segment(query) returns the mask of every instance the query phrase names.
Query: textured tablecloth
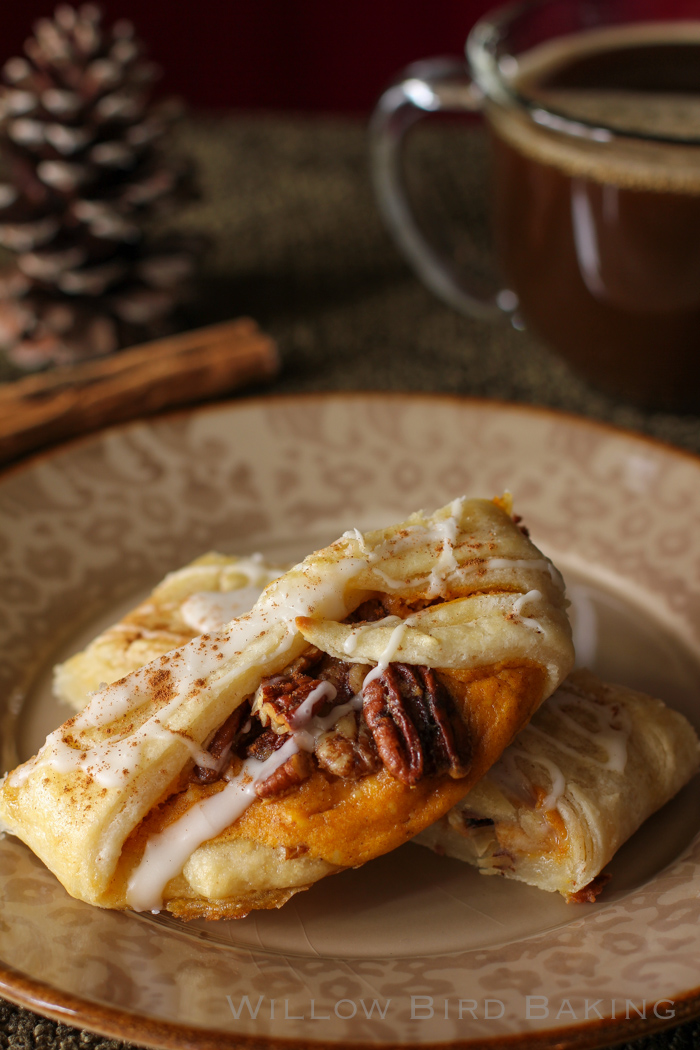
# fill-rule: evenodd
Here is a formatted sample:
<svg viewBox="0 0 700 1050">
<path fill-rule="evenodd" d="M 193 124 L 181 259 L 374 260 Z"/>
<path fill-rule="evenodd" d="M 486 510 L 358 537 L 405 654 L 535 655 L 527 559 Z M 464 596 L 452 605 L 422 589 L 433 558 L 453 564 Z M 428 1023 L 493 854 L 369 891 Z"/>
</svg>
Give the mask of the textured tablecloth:
<svg viewBox="0 0 700 1050">
<path fill-rule="evenodd" d="M 180 145 L 194 152 L 200 166 L 201 200 L 182 216 L 179 224 L 208 231 L 212 237 L 201 285 L 188 309 L 188 324 L 203 324 L 242 314 L 252 315 L 280 341 L 284 371 L 272 389 L 281 392 L 341 389 L 427 390 L 517 400 L 557 407 L 632 427 L 700 453 L 700 417 L 645 412 L 619 404 L 585 384 L 529 334 L 464 318 L 433 298 L 409 272 L 380 223 L 372 197 L 364 126 L 357 122 L 299 117 L 232 117 L 191 120 L 180 130 Z M 450 125 L 416 131 L 409 146 L 411 187 L 422 222 L 443 224 L 446 248 L 462 259 L 489 266 L 485 192 L 487 161 L 481 134 Z M 0 1048 L 30 1049 L 116 1048 L 119 1044 L 49 1021 L 0 1001 Z M 695 1022 L 628 1044 L 640 1050 L 687 1050 L 700 1048 L 700 1022 Z"/>
</svg>

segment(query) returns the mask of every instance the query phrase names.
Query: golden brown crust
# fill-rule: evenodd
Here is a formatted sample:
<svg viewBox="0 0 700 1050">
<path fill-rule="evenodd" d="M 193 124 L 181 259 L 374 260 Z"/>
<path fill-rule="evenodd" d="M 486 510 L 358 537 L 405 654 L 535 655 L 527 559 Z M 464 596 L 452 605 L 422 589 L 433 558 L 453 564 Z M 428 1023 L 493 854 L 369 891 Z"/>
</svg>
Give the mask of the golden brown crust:
<svg viewBox="0 0 700 1050">
<path fill-rule="evenodd" d="M 228 900 L 206 901 L 200 898 L 175 898 L 167 902 L 167 911 L 182 920 L 189 921 L 200 918 L 209 920 L 245 918 L 251 911 L 279 909 L 293 896 L 297 893 L 310 889 L 310 885 L 276 890 L 262 890 Z"/>
</svg>

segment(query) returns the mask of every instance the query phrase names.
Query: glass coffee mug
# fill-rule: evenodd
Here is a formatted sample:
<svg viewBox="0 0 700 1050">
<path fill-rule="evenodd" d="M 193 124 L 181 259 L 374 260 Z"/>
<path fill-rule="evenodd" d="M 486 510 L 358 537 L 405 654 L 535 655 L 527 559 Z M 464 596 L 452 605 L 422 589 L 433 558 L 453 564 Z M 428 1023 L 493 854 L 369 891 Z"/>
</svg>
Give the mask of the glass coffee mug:
<svg viewBox="0 0 700 1050">
<path fill-rule="evenodd" d="M 415 64 L 380 98 L 371 123 L 373 172 L 380 209 L 400 248 L 424 282 L 444 300 L 465 313 L 484 319 L 510 318 L 517 325 L 520 319 L 594 384 L 639 404 L 667 409 L 700 410 L 700 2 L 690 0 L 675 10 L 673 0 L 546 0 L 508 8 L 487 16 L 474 27 L 467 42 L 468 75 L 462 62 L 440 58 Z M 484 287 L 484 281 L 459 269 L 417 226 L 402 182 L 402 145 L 405 133 L 418 119 L 432 112 L 482 112 L 491 138 L 493 229 L 497 254 L 506 287 Z"/>
</svg>

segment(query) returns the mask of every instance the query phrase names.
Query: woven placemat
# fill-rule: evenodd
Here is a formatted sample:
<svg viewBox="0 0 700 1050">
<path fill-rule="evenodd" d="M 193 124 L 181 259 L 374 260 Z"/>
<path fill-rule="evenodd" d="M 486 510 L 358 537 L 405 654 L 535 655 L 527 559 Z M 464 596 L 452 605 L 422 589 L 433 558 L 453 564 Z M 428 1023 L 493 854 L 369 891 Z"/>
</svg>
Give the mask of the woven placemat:
<svg viewBox="0 0 700 1050">
<path fill-rule="evenodd" d="M 557 407 L 636 429 L 700 453 L 700 417 L 645 412 L 620 404 L 591 388 L 529 334 L 464 318 L 434 299 L 408 271 L 378 219 L 368 171 L 365 128 L 360 122 L 298 117 L 254 116 L 191 120 L 180 129 L 180 145 L 191 149 L 199 162 L 202 199 L 180 218 L 179 226 L 210 231 L 213 240 L 200 285 L 183 323 L 193 327 L 244 314 L 252 316 L 279 341 L 285 369 L 272 389 L 279 392 L 349 389 L 418 390 L 502 398 Z M 487 161 L 482 135 L 452 125 L 418 130 L 409 145 L 411 187 L 422 222 L 443 221 L 447 249 L 489 266 L 487 208 L 484 195 Z M 85 1033 L 0 1002 L 0 1048 L 53 1050 L 106 1049 L 124 1045 Z M 700 1022 L 696 1021 L 628 1044 L 636 1050 L 700 1050 Z M 9 369 L 0 367 L 0 379 L 10 377 Z"/>
<path fill-rule="evenodd" d="M 463 317 L 437 300 L 411 274 L 379 220 L 370 182 L 365 126 L 360 122 L 261 117 L 191 122 L 181 136 L 201 161 L 203 201 L 189 210 L 186 224 L 216 232 L 216 244 L 207 261 L 202 291 L 190 312 L 192 325 L 248 313 L 279 340 L 286 366 L 275 390 L 386 389 L 437 391 L 527 401 L 577 412 L 642 431 L 700 452 L 700 417 L 646 412 L 625 406 L 591 388 L 528 333 Z M 483 135 L 452 126 L 416 129 L 409 143 L 410 187 L 423 221 L 442 221 L 447 246 L 460 258 L 488 258 L 487 159 Z"/>
</svg>

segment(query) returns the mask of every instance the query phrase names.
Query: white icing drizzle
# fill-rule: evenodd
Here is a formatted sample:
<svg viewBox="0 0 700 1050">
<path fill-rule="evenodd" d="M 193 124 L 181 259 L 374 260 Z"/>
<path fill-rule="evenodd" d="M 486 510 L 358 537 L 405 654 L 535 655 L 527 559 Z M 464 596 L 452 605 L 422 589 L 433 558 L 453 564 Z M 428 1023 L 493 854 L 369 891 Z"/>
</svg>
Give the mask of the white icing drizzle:
<svg viewBox="0 0 700 1050">
<path fill-rule="evenodd" d="M 238 776 L 227 783 L 223 790 L 194 805 L 181 817 L 149 840 L 141 860 L 129 879 L 126 896 L 127 905 L 135 910 L 158 912 L 162 906 L 163 891 L 168 881 L 179 873 L 194 850 L 204 842 L 216 836 L 242 815 L 255 799 L 255 787 L 258 781 L 265 779 L 298 750 L 297 742 L 292 737 L 264 762 L 250 758 L 246 760 Z"/>
<path fill-rule="evenodd" d="M 272 567 L 267 563 L 262 553 L 257 552 L 247 557 L 240 557 L 230 563 L 220 564 L 207 564 L 189 565 L 167 574 L 161 586 L 166 586 L 180 579 L 186 579 L 190 576 L 200 576 L 212 571 L 219 572 L 225 577 L 231 574 L 243 576 L 247 583 L 263 588 L 280 575 L 280 570 Z"/>
<path fill-rule="evenodd" d="M 522 623 L 541 633 L 542 627 L 537 619 L 521 615 L 523 606 L 531 601 L 543 599 L 540 590 L 534 589 L 519 596 L 513 603 L 513 611 L 520 619 Z"/>
<path fill-rule="evenodd" d="M 200 576 L 213 570 L 220 575 L 220 587 L 216 590 L 195 592 L 184 599 L 180 607 L 180 612 L 186 624 L 199 634 L 217 630 L 232 619 L 240 616 L 252 609 L 265 587 L 282 574 L 282 570 L 268 564 L 260 552 L 245 558 L 239 558 L 229 564 L 219 565 L 200 564 L 187 566 L 168 575 L 163 583 L 165 587 L 179 580 Z M 244 579 L 245 584 L 227 588 L 226 584 L 232 576 Z"/>
<path fill-rule="evenodd" d="M 228 591 L 208 591 L 196 592 L 188 597 L 180 606 L 180 613 L 186 624 L 199 634 L 213 632 L 231 620 L 248 612 L 253 608 L 264 588 L 257 585 L 250 585 Z"/>
<path fill-rule="evenodd" d="M 353 633 L 349 635 L 343 644 L 343 651 L 348 655 L 352 655 L 356 649 L 360 638 L 363 634 L 378 627 L 392 622 L 398 624 L 403 622 L 399 616 L 391 615 L 381 619 L 358 625 L 354 627 Z"/>
<path fill-rule="evenodd" d="M 373 566 L 373 573 L 380 578 L 387 588 L 394 590 L 406 588 L 416 584 L 422 581 L 420 577 L 412 580 L 397 580 L 388 576 L 387 574 L 380 570 L 375 566 Z"/>
<path fill-rule="evenodd" d="M 297 709 L 293 716 L 292 725 L 295 729 L 300 728 L 311 718 L 314 706 L 318 700 L 322 698 L 333 700 L 336 698 L 337 692 L 334 686 L 329 681 L 323 681 L 311 691 L 308 696 Z"/>
<path fill-rule="evenodd" d="M 298 751 L 313 751 L 318 738 L 350 711 L 361 709 L 362 699 L 359 695 L 333 709 L 324 717 L 310 715 L 314 704 L 323 695 L 333 700 L 337 690 L 328 682 L 322 682 L 309 696 L 295 713 L 295 730 L 280 748 L 265 760 L 247 759 L 238 773 L 229 780 L 225 788 L 195 804 L 182 816 L 149 840 L 141 860 L 129 879 L 126 897 L 128 906 L 138 911 L 160 911 L 165 886 L 174 877 L 179 874 L 192 853 L 205 842 L 219 834 L 240 817 L 256 798 L 255 788 Z"/>
<path fill-rule="evenodd" d="M 529 753 L 519 750 L 515 745 L 511 744 L 487 773 L 487 779 L 499 786 L 506 795 L 517 800 L 528 807 L 533 807 L 535 803 L 535 797 L 532 782 L 524 773 L 515 759 L 520 758 L 530 758 Z"/>
<path fill-rule="evenodd" d="M 384 572 L 375 565 L 389 555 L 400 552 L 422 543 L 438 542 L 441 546 L 441 552 L 428 580 L 427 597 L 432 598 L 443 596 L 451 586 L 463 585 L 475 575 L 490 571 L 522 569 L 548 573 L 554 586 L 561 592 L 565 590 L 564 580 L 559 571 L 548 558 L 519 559 L 515 558 L 470 558 L 467 564 L 460 566 L 455 555 L 460 522 L 466 497 L 459 497 L 450 503 L 450 516 L 427 525 L 423 524 L 407 526 L 403 533 L 380 544 L 368 553 L 368 561 L 374 572 L 389 590 L 397 590 L 425 584 L 424 577 L 397 580 Z M 344 537 L 349 539 L 356 538 L 357 529 L 345 532 Z M 368 551 L 360 533 L 362 552 Z M 535 620 L 525 620 L 531 627 Z"/>
<path fill-rule="evenodd" d="M 93 746 L 89 752 L 82 751 L 67 744 L 59 737 L 53 739 L 54 733 L 47 740 L 53 749 L 51 765 L 57 772 L 62 773 L 81 771 L 93 777 L 101 787 L 118 787 L 127 775 L 133 773 L 142 756 L 143 745 L 146 739 L 164 738 L 168 730 L 158 732 L 149 727 L 148 735 L 137 731 L 124 740 Z M 173 737 L 182 741 L 200 764 L 206 764 L 205 752 L 187 738 L 175 733 L 169 733 Z M 12 775 L 11 784 L 19 785 L 25 782 L 31 770 L 20 766 Z"/>
<path fill-rule="evenodd" d="M 507 795 L 513 797 L 529 808 L 543 809 L 548 811 L 557 808 L 558 801 L 565 795 L 567 784 L 563 771 L 554 761 L 540 753 L 534 753 L 511 744 L 487 774 L 488 778 L 501 787 Z M 518 759 L 541 767 L 549 774 L 550 786 L 546 795 L 538 801 L 535 786 L 531 778 L 527 776 L 519 764 Z M 522 734 L 535 728 L 530 724 Z"/>
<path fill-rule="evenodd" d="M 389 640 L 376 665 L 365 677 L 363 681 L 362 688 L 363 693 L 368 684 L 378 678 L 386 671 L 389 664 L 392 660 L 401 644 L 405 632 L 408 627 L 413 625 L 413 617 L 410 616 L 405 619 L 400 621 L 391 633 Z"/>
<path fill-rule="evenodd" d="M 368 553 L 364 537 L 361 531 L 356 526 L 354 528 L 343 533 L 342 538 L 347 539 L 355 539 L 360 547 L 361 551 L 366 554 Z"/>
<path fill-rule="evenodd" d="M 485 559 L 482 564 L 485 568 L 495 570 L 516 568 L 537 571 L 547 571 L 554 585 L 561 590 L 565 589 L 562 575 L 556 567 L 550 560 L 545 558 L 522 559 L 494 558 Z"/>
<path fill-rule="evenodd" d="M 546 770 L 550 779 L 550 788 L 547 794 L 538 804 L 538 808 L 549 810 L 556 808 L 557 803 L 564 794 L 566 789 L 566 779 L 561 769 L 555 762 L 543 755 L 539 754 L 534 755 L 511 745 L 508 751 L 508 757 L 518 771 L 529 790 L 524 797 L 528 798 L 532 797 L 532 786 L 513 760 L 517 757 L 535 762 Z"/>
<path fill-rule="evenodd" d="M 532 784 L 514 762 L 515 757 L 519 757 L 545 769 L 550 779 L 550 787 L 548 792 L 537 804 L 537 808 L 551 810 L 556 808 L 558 802 L 566 792 L 566 779 L 561 769 L 554 761 L 539 753 L 534 753 L 520 749 L 511 745 L 498 764 L 503 763 L 504 768 L 511 762 L 522 776 L 523 785 L 527 785 L 527 794 L 524 790 L 520 796 L 529 804 L 536 799 Z M 549 739 L 549 737 L 530 724 L 526 729 Z M 498 769 L 493 779 L 498 780 Z M 493 775 L 493 769 L 489 775 Z"/>
<path fill-rule="evenodd" d="M 571 603 L 573 614 L 572 631 L 576 660 L 576 666 L 591 668 L 595 666 L 598 650 L 598 620 L 596 608 L 592 598 L 592 593 L 587 587 L 576 584 L 569 587 L 567 592 Z"/>
<path fill-rule="evenodd" d="M 558 718 L 564 729 L 545 732 L 532 722 L 521 732 L 521 740 L 530 735 L 538 737 L 560 752 L 583 762 L 590 763 L 603 770 L 624 774 L 627 761 L 627 746 L 631 730 L 631 722 L 627 711 L 620 704 L 608 705 L 561 688 L 546 701 L 546 710 Z M 566 792 L 566 780 L 562 771 L 554 761 L 538 752 L 528 751 L 511 744 L 489 772 L 488 777 L 529 806 L 534 803 L 533 786 L 514 759 L 518 758 L 543 767 L 549 774 L 551 785 L 547 795 L 540 801 L 538 808 L 549 810 L 556 808 L 559 801 Z M 564 738 L 571 739 L 577 733 L 607 753 L 607 757 L 602 760 L 573 747 Z M 598 728 L 594 732 L 588 729 L 564 710 L 564 706 L 578 708 L 583 713 L 593 718 Z"/>
<path fill-rule="evenodd" d="M 444 594 L 449 587 L 463 586 L 474 576 L 484 572 L 504 570 L 523 569 L 538 572 L 548 572 L 553 583 L 557 589 L 563 592 L 565 588 L 563 578 L 554 565 L 547 559 L 472 558 L 467 565 L 459 566 L 454 555 L 454 549 L 444 545 L 439 559 L 444 559 L 439 578 L 439 590 L 428 597 L 438 597 Z M 389 589 L 400 589 L 422 584 L 424 580 L 420 577 L 406 580 L 396 580 L 375 567 L 373 571 Z M 430 581 L 433 586 L 437 586 L 436 567 L 431 574 Z M 449 567 L 454 560 L 454 567 Z"/>
<path fill-rule="evenodd" d="M 150 719 L 137 729 L 118 739 L 92 742 L 89 748 L 83 749 L 72 746 L 64 741 L 61 727 L 48 737 L 45 745 L 51 748 L 51 765 L 57 772 L 64 773 L 81 771 L 90 776 L 102 787 L 118 787 L 124 782 L 124 777 L 134 773 L 143 756 L 143 748 L 147 741 L 156 739 L 176 741 L 185 745 L 197 765 L 217 770 L 221 768 L 227 756 L 222 755 L 218 761 L 190 738 L 163 725 L 162 721 L 180 702 L 178 697 L 159 711 L 158 716 Z M 13 782 L 22 783 L 31 771 L 24 766 L 13 772 Z"/>
<path fill-rule="evenodd" d="M 543 756 L 539 756 L 538 760 L 542 766 L 546 769 L 549 774 L 551 783 L 550 789 L 546 796 L 540 801 L 540 808 L 547 810 L 555 809 L 560 798 L 564 795 L 566 788 L 566 782 L 565 777 L 560 767 L 551 760 Z"/>
<path fill-rule="evenodd" d="M 589 740 L 606 752 L 608 757 L 603 761 L 587 754 L 586 759 L 603 769 L 623 774 L 627 761 L 627 746 L 631 730 L 631 723 L 628 713 L 621 704 L 609 705 L 579 695 L 564 689 L 559 689 L 548 701 L 548 709 L 556 711 L 558 717 L 571 730 Z M 594 732 L 588 729 L 564 710 L 564 705 L 576 708 L 593 718 L 597 727 Z M 557 737 L 556 746 L 561 750 L 581 758 L 581 753 L 574 750 Z M 530 729 L 537 729 L 530 724 Z"/>
<path fill-rule="evenodd" d="M 230 621 L 250 611 L 265 588 L 282 574 L 280 569 L 268 565 L 261 553 L 256 553 L 247 558 L 240 558 L 223 568 L 223 584 L 227 575 L 241 576 L 247 581 L 246 585 L 225 589 L 196 592 L 186 598 L 179 609 L 187 625 L 200 634 L 217 630 Z M 170 575 L 170 580 L 188 572 L 200 572 L 208 566 L 186 568 Z"/>
<path fill-rule="evenodd" d="M 269 565 L 261 552 L 256 552 L 246 558 L 240 556 L 236 561 L 225 567 L 226 573 L 234 573 L 244 575 L 250 584 L 265 586 L 280 576 L 280 570 Z"/>
<path fill-rule="evenodd" d="M 389 589 L 401 589 L 424 583 L 423 577 L 397 580 L 384 573 L 376 567 L 376 563 L 388 556 L 425 543 L 437 542 L 441 543 L 441 553 L 435 566 L 428 579 L 428 597 L 437 597 L 443 594 L 451 574 L 459 570 L 454 551 L 466 497 L 462 496 L 452 501 L 450 505 L 450 514 L 445 518 L 434 522 L 409 525 L 398 536 L 394 536 L 380 544 L 368 553 L 368 560 L 374 571 Z"/>
<path fill-rule="evenodd" d="M 249 614 L 233 621 L 217 634 L 196 639 L 97 692 L 83 711 L 72 720 L 69 741 L 64 740 L 65 726 L 50 734 L 39 753 L 11 774 L 12 784 L 20 784 L 39 767 L 48 766 L 60 771 L 83 769 L 104 786 L 120 786 L 138 768 L 144 740 L 158 738 L 164 731 L 191 750 L 191 741 L 177 733 L 171 733 L 160 723 L 174 714 L 186 700 L 202 693 L 201 682 L 209 680 L 221 689 L 241 671 L 233 659 L 269 627 L 281 623 L 286 627 L 282 641 L 268 658 L 271 662 L 289 650 L 297 634 L 294 620 L 301 615 L 316 615 L 331 620 L 344 616 L 344 584 L 366 564 L 365 559 L 347 557 L 327 569 L 324 577 L 304 575 L 286 581 L 286 586 L 279 586 L 266 602 L 255 606 Z M 172 699 L 158 709 L 135 731 L 128 725 L 121 736 L 116 732 L 103 741 L 75 739 L 81 732 L 112 723 L 151 701 L 153 694 L 151 676 L 164 666 L 168 668 Z"/>
<path fill-rule="evenodd" d="M 442 542 L 442 549 L 434 568 L 429 576 L 427 598 L 434 598 L 442 596 L 445 592 L 446 583 L 451 575 L 459 569 L 454 552 L 454 548 L 457 540 L 458 527 L 453 505 L 452 509 L 452 516 L 435 524 L 434 529 Z"/>
</svg>

